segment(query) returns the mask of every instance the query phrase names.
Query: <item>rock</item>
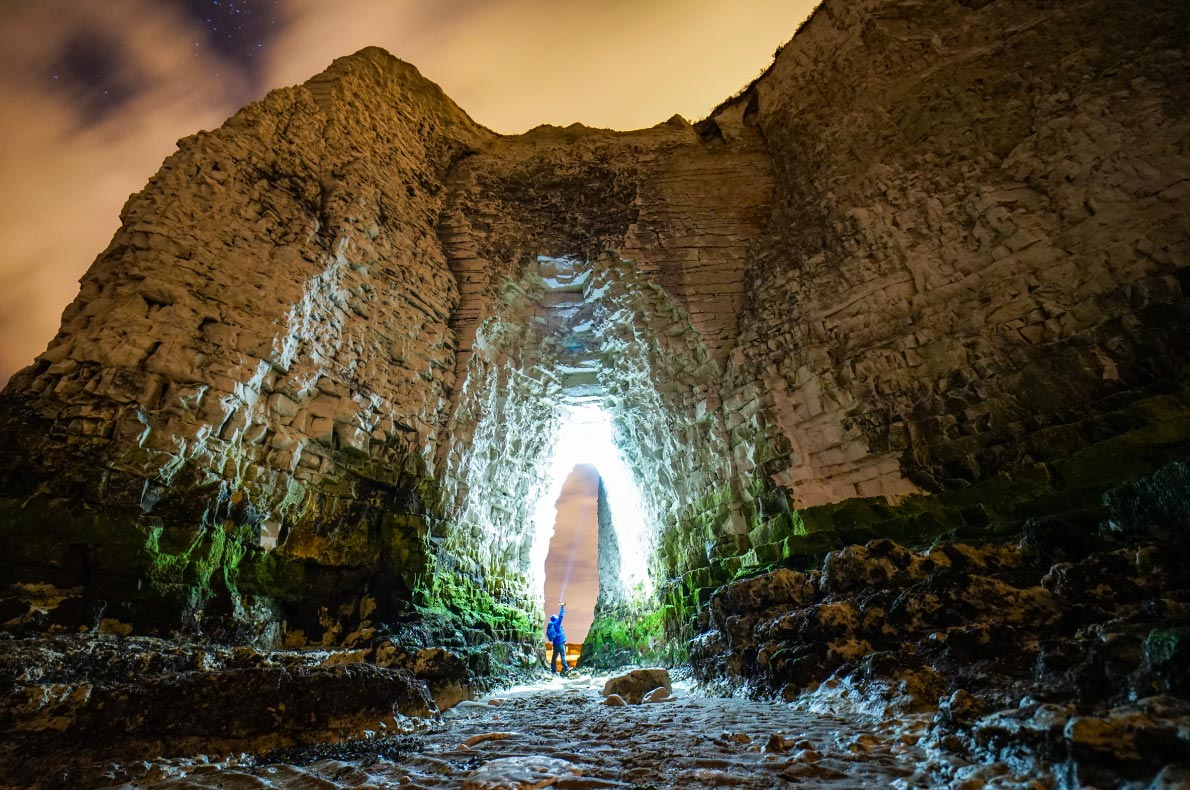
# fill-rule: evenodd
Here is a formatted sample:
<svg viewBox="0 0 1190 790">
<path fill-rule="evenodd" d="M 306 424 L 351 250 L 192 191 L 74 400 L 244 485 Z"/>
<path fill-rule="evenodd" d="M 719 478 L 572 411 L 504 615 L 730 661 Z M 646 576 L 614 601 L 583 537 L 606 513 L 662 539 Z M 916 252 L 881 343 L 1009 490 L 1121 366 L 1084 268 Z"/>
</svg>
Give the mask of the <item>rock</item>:
<svg viewBox="0 0 1190 790">
<path fill-rule="evenodd" d="M 577 776 L 582 773 L 569 762 L 561 759 L 537 756 L 503 758 L 490 761 L 467 776 L 462 785 L 463 790 L 535 790 L 552 784 L 564 778 Z"/>
<path fill-rule="evenodd" d="M 787 742 L 783 736 L 779 733 L 774 733 L 769 736 L 764 747 L 764 751 L 768 753 L 785 753 L 789 748 L 792 742 Z"/>
<path fill-rule="evenodd" d="M 1142 648 L 1143 660 L 1131 684 L 1141 693 L 1153 691 L 1185 695 L 1190 689 L 1190 626 L 1174 626 L 1154 629 L 1145 637 Z"/>
<path fill-rule="evenodd" d="M 1190 751 L 1190 702 L 1173 698 L 1157 698 L 1141 700 L 1134 704 L 1115 708 L 1103 716 L 1073 716 L 1065 725 L 1064 736 L 1075 762 L 1114 765 L 1143 762 L 1150 765 L 1179 759 Z"/>
<path fill-rule="evenodd" d="M 1153 535 L 1183 538 L 1190 538 L 1190 464 L 1175 461 L 1163 467 L 1153 474 L 1115 488 L 1104 495 L 1104 503 L 1112 514 L 1110 524 L 1113 529 L 1128 535 Z"/>
<path fill-rule="evenodd" d="M 427 683 L 439 709 L 446 710 L 472 697 L 472 674 L 465 660 L 458 654 L 442 647 L 426 648 L 411 652 L 399 646 L 390 638 L 382 638 L 370 649 L 368 657 L 371 662 L 381 666 L 403 668 Z"/>
<path fill-rule="evenodd" d="M 508 732 L 490 732 L 471 736 L 464 741 L 465 745 L 470 748 L 481 743 L 497 740 L 505 740 L 516 736 L 516 733 Z"/>
<path fill-rule="evenodd" d="M 602 693 L 606 696 L 614 694 L 620 696 L 629 704 L 641 704 L 645 695 L 659 688 L 664 689 L 667 694 L 671 692 L 672 688 L 668 672 L 663 669 L 637 669 L 612 678 L 605 682 Z"/>
<path fill-rule="evenodd" d="M 987 705 L 963 689 L 960 689 L 938 703 L 938 708 L 934 720 L 934 726 L 954 729 L 969 727 L 974 721 L 987 712 Z"/>
<path fill-rule="evenodd" d="M 34 778 L 39 770 L 60 770 L 71 764 L 62 755 L 69 749 L 71 761 L 86 763 L 100 759 L 130 760 L 192 754 L 211 749 L 222 752 L 261 749 L 340 738 L 344 733 L 360 737 L 379 728 L 400 732 L 400 717 L 430 718 L 438 713 L 427 687 L 406 671 L 360 663 L 331 666 L 317 665 L 318 657 L 298 652 L 263 652 L 177 645 L 150 638 L 112 641 L 110 637 L 78 636 L 45 641 L 0 640 L 0 671 L 10 692 L 0 700 L 0 716 L 8 736 L 0 747 L 0 774 Z M 40 657 L 33 672 L 21 668 L 31 654 Z"/>
<path fill-rule="evenodd" d="M 712 606 L 720 620 L 731 614 L 758 611 L 775 606 L 794 607 L 810 602 L 815 592 L 814 585 L 808 577 L 801 573 L 787 569 L 779 569 L 774 572 L 730 583 L 720 588 L 712 599 Z"/>
<path fill-rule="evenodd" d="M 610 706 L 624 706 L 628 704 L 619 694 L 613 694 L 608 695 L 602 700 L 600 704 Z"/>
<path fill-rule="evenodd" d="M 672 701 L 673 697 L 669 689 L 664 687 L 658 687 L 645 694 L 642 698 L 642 703 L 656 703 Z"/>
</svg>

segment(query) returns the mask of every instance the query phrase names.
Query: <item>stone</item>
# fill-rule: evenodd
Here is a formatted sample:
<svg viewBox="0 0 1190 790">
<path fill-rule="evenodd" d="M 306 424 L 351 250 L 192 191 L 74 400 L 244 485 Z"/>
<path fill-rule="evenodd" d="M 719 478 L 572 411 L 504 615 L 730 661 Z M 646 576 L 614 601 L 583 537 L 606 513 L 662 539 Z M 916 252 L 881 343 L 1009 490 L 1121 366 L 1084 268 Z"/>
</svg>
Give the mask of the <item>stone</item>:
<svg viewBox="0 0 1190 790">
<path fill-rule="evenodd" d="M 462 785 L 463 790 L 533 790 L 547 786 L 565 778 L 581 775 L 581 771 L 567 761 L 555 758 L 539 756 L 503 758 L 492 760 L 467 776 Z"/>
<path fill-rule="evenodd" d="M 672 688 L 668 672 L 663 669 L 635 669 L 621 675 L 611 678 L 605 682 L 602 693 L 606 696 L 614 694 L 620 696 L 629 704 L 641 704 L 645 695 L 659 688 L 663 689 L 667 694 L 671 693 Z"/>
<path fill-rule="evenodd" d="M 516 733 L 506 732 L 491 732 L 474 735 L 466 739 L 463 743 L 469 748 L 485 742 L 500 740 L 505 740 L 516 736 Z"/>
<path fill-rule="evenodd" d="M 662 687 L 658 687 L 644 694 L 642 698 L 642 703 L 656 703 L 672 701 L 674 699 L 669 688 Z"/>
<path fill-rule="evenodd" d="M 987 712 L 987 705 L 983 702 L 965 690 L 959 689 L 947 698 L 939 702 L 937 712 L 935 716 L 935 726 L 945 727 L 953 729 L 968 727 Z"/>
<path fill-rule="evenodd" d="M 766 742 L 763 750 L 768 753 L 785 753 L 793 743 L 787 741 L 780 733 L 772 733 L 769 737 Z"/>
<path fill-rule="evenodd" d="M 613 707 L 620 706 L 624 706 L 628 704 L 619 694 L 613 694 L 606 695 L 600 704 Z"/>
<path fill-rule="evenodd" d="M 434 718 L 439 713 L 425 685 L 404 670 L 383 668 L 364 663 L 319 667 L 316 656 L 284 651 L 258 653 L 254 651 L 167 643 L 157 639 L 74 636 L 47 640 L 0 640 L 0 678 L 11 691 L 0 705 L 0 716 L 9 735 L 0 751 L 0 773 L 27 783 L 56 766 L 65 750 L 89 760 L 130 760 L 197 753 L 198 749 L 260 751 L 283 746 L 324 741 L 383 727 L 399 731 L 399 718 Z"/>
</svg>

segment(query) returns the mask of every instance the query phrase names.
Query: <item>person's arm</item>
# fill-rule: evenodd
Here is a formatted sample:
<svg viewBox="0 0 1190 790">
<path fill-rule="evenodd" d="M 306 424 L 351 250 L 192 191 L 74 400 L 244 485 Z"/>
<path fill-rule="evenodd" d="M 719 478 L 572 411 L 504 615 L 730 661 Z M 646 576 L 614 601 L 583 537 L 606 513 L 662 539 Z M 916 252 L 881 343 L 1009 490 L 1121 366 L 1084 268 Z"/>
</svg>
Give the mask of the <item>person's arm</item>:
<svg viewBox="0 0 1190 790">
<path fill-rule="evenodd" d="M 560 627 L 563 619 L 565 608 L 565 603 L 561 603 L 560 609 L 557 621 Z"/>
</svg>

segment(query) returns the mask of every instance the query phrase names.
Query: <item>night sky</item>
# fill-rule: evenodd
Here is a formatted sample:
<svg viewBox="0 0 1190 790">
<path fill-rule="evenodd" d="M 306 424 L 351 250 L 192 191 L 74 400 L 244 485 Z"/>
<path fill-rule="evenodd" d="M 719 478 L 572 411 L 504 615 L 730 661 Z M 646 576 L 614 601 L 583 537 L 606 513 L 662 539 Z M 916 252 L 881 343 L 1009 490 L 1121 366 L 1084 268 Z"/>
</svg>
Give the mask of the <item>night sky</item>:
<svg viewBox="0 0 1190 790">
<path fill-rule="evenodd" d="M 182 137 L 217 126 L 240 107 L 276 87 L 301 83 L 338 57 L 375 44 L 418 67 L 479 122 L 501 133 L 517 133 L 542 123 L 633 129 L 657 124 L 677 112 L 695 121 L 758 74 L 813 8 L 814 0 L 585 0 L 56 0 L 0 0 L 0 317 L 0 384 L 44 349 L 56 331 L 62 310 L 76 296 L 78 280 L 118 227 L 118 211 L 128 195 L 140 189 Z"/>
</svg>

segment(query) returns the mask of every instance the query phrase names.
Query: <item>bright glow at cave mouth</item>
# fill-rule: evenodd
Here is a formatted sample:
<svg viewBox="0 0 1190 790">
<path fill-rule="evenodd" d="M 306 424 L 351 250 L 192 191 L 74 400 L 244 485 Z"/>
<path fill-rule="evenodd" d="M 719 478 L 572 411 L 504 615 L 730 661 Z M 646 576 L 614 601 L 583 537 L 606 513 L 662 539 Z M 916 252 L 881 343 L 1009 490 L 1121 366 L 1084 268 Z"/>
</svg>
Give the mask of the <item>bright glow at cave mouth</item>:
<svg viewBox="0 0 1190 790">
<path fill-rule="evenodd" d="M 544 593 L 545 563 L 556 518 L 556 507 L 564 482 L 576 465 L 586 464 L 596 467 L 602 479 L 614 529 L 620 547 L 621 567 L 618 576 L 626 600 L 634 603 L 644 601 L 653 591 L 647 568 L 649 549 L 642 501 L 639 490 L 622 452 L 615 446 L 610 416 L 602 408 L 591 406 L 567 407 L 551 458 L 545 466 L 548 482 L 544 495 L 537 505 L 534 515 L 536 537 L 531 550 L 531 566 L 536 576 L 535 585 L 540 595 Z"/>
</svg>

